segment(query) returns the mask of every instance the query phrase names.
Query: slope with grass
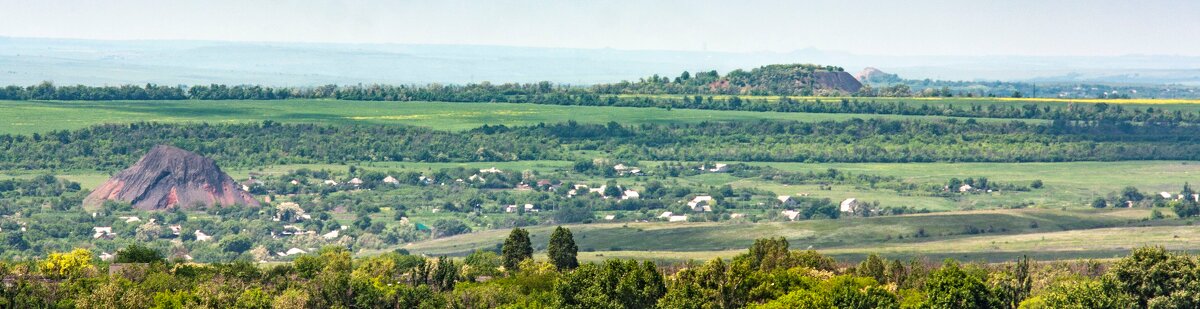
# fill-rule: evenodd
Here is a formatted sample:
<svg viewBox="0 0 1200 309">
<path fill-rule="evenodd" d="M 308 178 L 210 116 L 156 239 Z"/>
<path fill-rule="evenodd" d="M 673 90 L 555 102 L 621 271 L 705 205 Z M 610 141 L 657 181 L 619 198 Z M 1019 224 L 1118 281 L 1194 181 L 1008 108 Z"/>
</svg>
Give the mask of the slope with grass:
<svg viewBox="0 0 1200 309">
<path fill-rule="evenodd" d="M 540 123 L 559 123 L 573 120 L 582 123 L 605 123 L 613 121 L 628 125 L 637 124 L 691 123 L 707 121 L 772 120 L 814 121 L 879 118 L 906 119 L 942 119 L 946 117 L 929 117 L 861 114 L 823 114 L 732 111 L 616 107 L 568 106 L 508 103 L 391 102 L 327 100 L 274 100 L 266 101 L 244 100 L 212 101 L 183 100 L 176 101 L 0 101 L 0 134 L 29 134 L 82 128 L 100 124 L 144 122 L 182 123 L 186 122 L 239 123 L 260 122 L 266 120 L 288 123 L 345 124 L 391 124 L 419 126 L 442 130 L 468 130 L 484 125 L 532 125 Z"/>
<path fill-rule="evenodd" d="M 570 225 L 583 255 L 636 255 L 649 259 L 672 260 L 718 256 L 723 252 L 745 250 L 755 239 L 781 236 L 787 238 L 795 248 L 804 249 L 809 248 L 851 258 L 871 253 L 878 248 L 895 248 L 889 252 L 922 255 L 942 252 L 951 253 L 962 252 L 980 254 L 984 257 L 993 249 L 987 246 L 966 246 L 959 250 L 954 245 L 958 243 L 978 243 L 981 238 L 1013 237 L 1070 231 L 1128 229 L 1144 225 L 1177 225 L 1187 223 L 1175 220 L 1141 221 L 1149 216 L 1150 209 L 1076 210 L 1024 209 L 959 212 L 902 216 L 803 221 L 782 223 L 617 223 Z M 510 230 L 490 230 L 406 245 L 401 247 L 415 253 L 434 255 L 463 255 L 478 249 L 491 249 L 504 240 Z M 543 250 L 553 226 L 529 227 L 535 250 Z M 1001 258 L 1006 258 L 1013 253 L 1035 253 L 1040 247 L 1014 246 L 1005 254 L 997 254 Z M 1085 253 L 1094 247 L 1078 242 L 1076 250 Z M 1068 249 L 1069 242 L 1058 241 L 1056 247 Z M 1111 250 L 1112 246 L 1104 246 L 1095 250 Z"/>
</svg>

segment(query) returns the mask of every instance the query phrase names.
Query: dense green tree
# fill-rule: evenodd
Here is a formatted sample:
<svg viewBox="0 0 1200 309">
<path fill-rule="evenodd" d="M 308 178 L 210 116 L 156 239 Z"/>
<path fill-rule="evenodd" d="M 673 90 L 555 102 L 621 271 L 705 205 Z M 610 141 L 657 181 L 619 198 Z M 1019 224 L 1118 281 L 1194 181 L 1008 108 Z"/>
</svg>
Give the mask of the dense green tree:
<svg viewBox="0 0 1200 309">
<path fill-rule="evenodd" d="M 526 230 L 519 228 L 514 228 L 510 233 L 508 237 L 505 241 L 502 247 L 502 258 L 505 269 L 509 271 L 518 271 L 520 263 L 524 260 L 532 258 L 533 250 L 529 235 Z"/>
<path fill-rule="evenodd" d="M 1164 247 L 1146 247 L 1133 250 L 1130 255 L 1114 263 L 1109 273 L 1111 277 L 1109 281 L 1118 291 L 1132 296 L 1139 307 L 1146 307 L 1151 303 L 1188 303 L 1189 298 L 1195 299 L 1199 294 L 1195 293 L 1200 286 L 1200 271 L 1194 258 L 1186 255 L 1170 253 Z M 1190 294 L 1175 294 L 1190 292 Z"/>
<path fill-rule="evenodd" d="M 930 308 L 939 309 L 946 309 L 995 308 L 1001 306 L 988 288 L 979 274 L 962 269 L 958 263 L 952 260 L 947 260 L 941 267 L 930 274 L 925 286 L 928 296 L 927 304 Z"/>
<path fill-rule="evenodd" d="M 547 254 L 552 264 L 560 270 L 567 270 L 576 268 L 579 264 L 577 258 L 578 247 L 575 242 L 573 235 L 569 229 L 558 226 L 551 235 L 547 249 Z"/>
<path fill-rule="evenodd" d="M 163 262 L 165 260 L 162 254 L 156 250 L 137 244 L 131 244 L 123 249 L 117 251 L 114 261 L 117 263 L 148 263 Z"/>
<path fill-rule="evenodd" d="M 873 278 L 878 282 L 886 282 L 887 277 L 886 272 L 886 261 L 875 254 L 870 254 L 867 258 L 858 265 L 855 270 L 857 276 Z"/>
</svg>

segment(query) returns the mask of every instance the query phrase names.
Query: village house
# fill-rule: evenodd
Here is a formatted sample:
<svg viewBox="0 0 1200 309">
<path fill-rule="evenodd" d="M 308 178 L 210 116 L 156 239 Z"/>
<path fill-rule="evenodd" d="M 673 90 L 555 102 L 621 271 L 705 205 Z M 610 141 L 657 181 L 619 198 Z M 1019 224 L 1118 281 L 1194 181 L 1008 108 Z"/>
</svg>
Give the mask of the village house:
<svg viewBox="0 0 1200 309">
<path fill-rule="evenodd" d="M 323 184 L 333 186 L 337 186 L 339 183 L 337 181 L 331 180 L 325 180 L 323 183 Z"/>
<path fill-rule="evenodd" d="M 328 233 L 322 235 L 323 238 L 326 239 L 334 239 L 338 238 L 340 234 L 340 230 L 335 230 Z"/>
<path fill-rule="evenodd" d="M 607 215 L 603 218 L 606 220 L 611 221 L 615 219 L 615 215 Z"/>
<path fill-rule="evenodd" d="M 668 211 L 664 212 L 657 218 L 667 219 L 665 218 L 670 218 L 673 214 L 672 212 Z"/>
<path fill-rule="evenodd" d="M 537 212 L 540 210 L 536 208 L 535 207 L 533 204 L 525 204 L 524 206 L 524 210 L 527 212 Z"/>
<path fill-rule="evenodd" d="M 348 183 L 354 186 L 359 186 L 363 184 L 364 182 L 360 178 L 354 177 L 356 178 L 352 178 Z"/>
<path fill-rule="evenodd" d="M 690 201 L 686 204 L 694 211 L 701 212 L 699 211 L 708 212 L 712 211 L 711 205 L 714 201 L 712 197 L 707 195 L 701 195 L 695 197 Z"/>
<path fill-rule="evenodd" d="M 729 172 L 729 168 L 727 164 L 721 163 L 717 163 L 710 167 L 703 165 L 699 168 L 700 171 L 704 171 L 708 172 L 719 173 Z"/>
<path fill-rule="evenodd" d="M 789 219 L 787 220 L 794 221 L 798 218 L 798 217 L 800 213 L 799 211 L 793 210 L 785 210 L 780 213 L 785 217 Z"/>
<path fill-rule="evenodd" d="M 790 196 L 785 195 L 777 196 L 777 200 L 779 200 L 782 206 L 788 207 L 793 206 L 796 204 L 795 200 Z"/>
<path fill-rule="evenodd" d="M 588 189 L 589 193 L 596 193 L 602 196 L 604 196 L 604 193 L 607 188 L 607 186 L 605 185 L 600 186 L 602 187 L 596 188 L 590 188 Z"/>
<path fill-rule="evenodd" d="M 505 206 L 505 212 L 508 213 L 513 213 L 517 211 L 518 210 L 518 206 L 514 204 L 513 205 L 509 205 Z"/>
<path fill-rule="evenodd" d="M 486 169 L 480 169 L 479 172 L 482 173 L 500 173 L 503 171 L 493 167 Z"/>
<path fill-rule="evenodd" d="M 399 182 L 398 179 L 395 178 L 389 175 L 390 176 L 387 176 L 382 180 L 384 183 L 396 185 L 400 183 Z"/>
<path fill-rule="evenodd" d="M 205 233 L 200 230 L 195 230 L 194 235 L 196 239 L 196 241 L 207 241 L 212 239 L 213 237 Z"/>
<path fill-rule="evenodd" d="M 970 185 L 968 184 L 964 184 L 958 188 L 958 191 L 961 192 L 968 192 L 972 190 L 974 188 Z"/>
<path fill-rule="evenodd" d="M 112 230 L 112 226 L 106 227 L 93 227 L 94 232 L 93 237 L 95 239 L 111 239 L 115 238 L 116 234 Z"/>
<path fill-rule="evenodd" d="M 631 199 L 636 199 L 640 198 L 640 194 L 636 191 L 632 190 L 625 190 L 621 198 L 622 200 Z"/>
<path fill-rule="evenodd" d="M 686 215 L 673 215 L 675 216 L 671 216 L 668 218 L 668 222 L 687 222 L 688 220 L 688 216 Z"/>
<path fill-rule="evenodd" d="M 841 212 L 845 212 L 847 213 L 854 212 L 857 210 L 859 203 L 855 198 L 849 198 L 842 201 L 839 208 Z"/>
</svg>

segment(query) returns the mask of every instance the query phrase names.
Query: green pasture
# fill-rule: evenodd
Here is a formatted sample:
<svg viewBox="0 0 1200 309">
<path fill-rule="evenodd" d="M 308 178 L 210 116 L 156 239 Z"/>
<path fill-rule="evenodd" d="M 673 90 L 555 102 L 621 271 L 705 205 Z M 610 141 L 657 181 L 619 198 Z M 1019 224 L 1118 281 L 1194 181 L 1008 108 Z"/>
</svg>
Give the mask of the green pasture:
<svg viewBox="0 0 1200 309">
<path fill-rule="evenodd" d="M 769 237 L 786 237 L 794 249 L 812 249 L 829 254 L 853 258 L 876 252 L 899 256 L 926 256 L 936 254 L 978 254 L 998 250 L 997 258 L 1006 259 L 1014 253 L 1037 253 L 1041 250 L 1054 250 L 1064 257 L 1081 256 L 1103 252 L 1126 250 L 1135 246 L 1160 244 L 1185 249 L 1200 249 L 1200 245 L 1188 244 L 1200 239 L 1200 230 L 1178 220 L 1143 221 L 1151 212 L 1147 209 L 1074 210 L 1025 209 L 958 212 L 901 216 L 784 222 L 731 224 L 725 223 L 614 223 L 570 225 L 583 258 L 626 257 L 673 261 L 723 256 L 745 250 L 755 239 Z M 492 248 L 503 241 L 510 230 L 483 231 L 400 246 L 414 253 L 434 255 L 464 255 L 474 250 Z M 554 226 L 529 227 L 535 250 L 542 251 Z M 1088 245 L 1106 237 L 1119 238 L 1122 232 L 1139 235 L 1150 233 L 1151 238 L 1131 238 L 1096 246 Z M 1086 235 L 1073 240 L 1070 235 Z"/>
<path fill-rule="evenodd" d="M 612 121 L 627 124 L 754 120 L 765 119 L 807 121 L 840 120 L 856 118 L 895 118 L 916 119 L 920 116 L 873 115 L 863 114 L 821 114 L 730 111 L 620 107 L 567 106 L 528 104 L 495 103 L 399 102 L 320 100 L 278 100 L 266 101 L 244 100 L 210 101 L 183 100 L 177 101 L 0 101 L 0 134 L 22 134 L 43 133 L 55 130 L 76 129 L 101 124 L 141 122 L 183 123 L 187 122 L 232 123 L 260 122 L 266 120 L 288 123 L 348 124 L 395 124 L 419 126 L 445 130 L 466 130 L 485 125 L 531 125 L 539 123 L 558 123 L 572 120 L 584 123 L 606 123 Z"/>
</svg>

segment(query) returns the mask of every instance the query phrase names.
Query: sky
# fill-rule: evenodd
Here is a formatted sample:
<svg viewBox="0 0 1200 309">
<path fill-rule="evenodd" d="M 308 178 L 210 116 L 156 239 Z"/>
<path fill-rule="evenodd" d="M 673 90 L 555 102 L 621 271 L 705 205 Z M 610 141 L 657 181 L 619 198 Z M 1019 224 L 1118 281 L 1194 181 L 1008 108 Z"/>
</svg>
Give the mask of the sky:
<svg viewBox="0 0 1200 309">
<path fill-rule="evenodd" d="M 475 1 L 317 0 L 311 1 L 255 0 L 52 0 L 30 1 L 0 0 L 0 36 L 98 39 L 111 40 L 193 40 L 283 42 L 492 45 L 542 47 L 745 52 L 783 52 L 811 48 L 868 55 L 927 56 L 951 55 L 1110 56 L 1135 54 L 1200 56 L 1200 1 L 1025 0 L 991 1 L 870 0 L 866 1 L 766 1 L 692 0 L 688 1 L 562 0 L 521 1 L 499 0 Z"/>
</svg>

